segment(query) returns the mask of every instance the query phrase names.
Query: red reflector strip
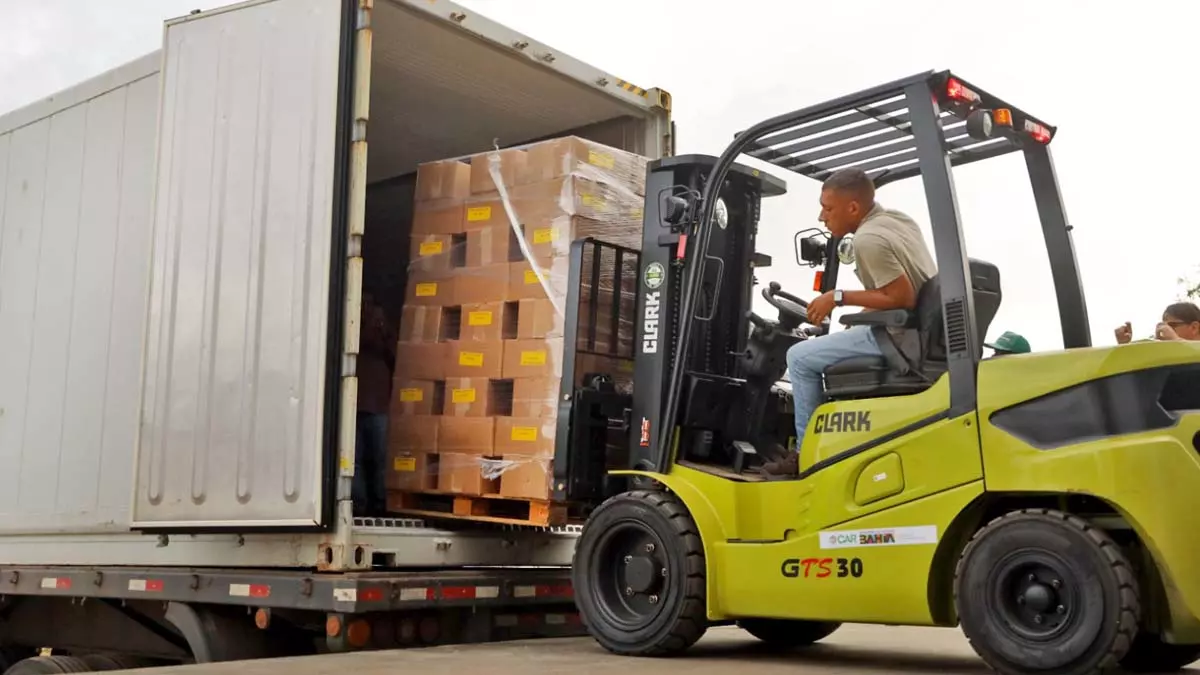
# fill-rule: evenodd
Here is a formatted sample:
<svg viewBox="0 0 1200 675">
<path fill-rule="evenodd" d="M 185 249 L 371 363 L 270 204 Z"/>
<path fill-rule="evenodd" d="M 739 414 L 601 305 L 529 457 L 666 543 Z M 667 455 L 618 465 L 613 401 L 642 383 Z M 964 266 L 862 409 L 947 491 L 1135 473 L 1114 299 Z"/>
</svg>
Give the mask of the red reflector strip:
<svg viewBox="0 0 1200 675">
<path fill-rule="evenodd" d="M 445 599 L 471 599 L 475 598 L 475 586 L 463 586 L 461 587 L 441 587 L 441 597 Z"/>
<path fill-rule="evenodd" d="M 66 578 L 46 577 L 41 579 L 40 586 L 43 589 L 66 590 L 71 588 L 71 578 Z"/>
<path fill-rule="evenodd" d="M 163 581 L 152 579 L 131 579 L 128 584 L 128 590 L 132 592 L 161 592 L 163 589 Z"/>
<path fill-rule="evenodd" d="M 229 595 L 235 597 L 247 597 L 264 598 L 270 596 L 270 586 L 263 584 L 229 584 Z"/>
<path fill-rule="evenodd" d="M 676 253 L 676 259 L 683 259 L 685 255 L 688 235 L 684 234 L 680 234 L 679 240 Z"/>
<path fill-rule="evenodd" d="M 384 597 L 384 592 L 382 588 L 378 587 L 369 587 L 367 588 L 360 589 L 357 595 L 359 601 L 368 602 L 374 602 L 381 601 Z"/>
</svg>

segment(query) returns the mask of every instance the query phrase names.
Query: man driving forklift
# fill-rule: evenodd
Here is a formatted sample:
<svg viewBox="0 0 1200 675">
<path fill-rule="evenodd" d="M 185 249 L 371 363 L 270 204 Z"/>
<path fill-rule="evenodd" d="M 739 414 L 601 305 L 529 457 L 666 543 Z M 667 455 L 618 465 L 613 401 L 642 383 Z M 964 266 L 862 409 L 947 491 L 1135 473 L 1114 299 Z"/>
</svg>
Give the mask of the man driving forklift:
<svg viewBox="0 0 1200 675">
<path fill-rule="evenodd" d="M 808 304 L 807 314 L 810 324 L 821 325 L 835 307 L 852 306 L 871 310 L 914 309 L 921 286 L 938 272 L 916 221 L 900 211 L 885 208 L 875 201 L 875 185 L 863 170 L 850 168 L 835 172 L 822 183 L 819 219 L 835 238 L 852 234 L 857 276 L 866 290 L 833 290 L 822 294 Z M 763 464 L 763 473 L 774 476 L 795 475 L 798 471 L 799 451 L 811 416 L 823 400 L 822 375 L 826 368 L 840 361 L 857 356 L 883 356 L 875 334 L 870 326 L 854 326 L 842 331 L 800 341 L 789 349 L 786 356 L 787 370 L 794 397 L 796 444 L 794 452 L 784 452 L 778 447 L 773 454 L 779 458 Z M 912 328 L 887 328 L 892 343 L 905 355 L 913 355 L 918 349 L 916 333 Z"/>
</svg>

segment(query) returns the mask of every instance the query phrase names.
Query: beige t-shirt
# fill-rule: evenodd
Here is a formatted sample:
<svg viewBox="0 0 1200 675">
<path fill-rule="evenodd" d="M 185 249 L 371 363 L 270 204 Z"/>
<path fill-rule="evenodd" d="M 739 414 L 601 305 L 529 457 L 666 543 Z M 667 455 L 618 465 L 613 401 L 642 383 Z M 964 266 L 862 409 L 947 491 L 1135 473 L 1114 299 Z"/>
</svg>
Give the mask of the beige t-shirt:
<svg viewBox="0 0 1200 675">
<path fill-rule="evenodd" d="M 899 277 L 902 273 L 907 276 L 918 295 L 924 283 L 937 273 L 936 266 L 917 223 L 902 212 L 886 209 L 877 204 L 862 221 L 853 239 L 856 262 L 855 272 L 865 289 L 874 290 L 884 287 Z M 903 329 L 888 329 L 905 351 L 917 346 L 909 343 L 915 332 Z"/>
</svg>

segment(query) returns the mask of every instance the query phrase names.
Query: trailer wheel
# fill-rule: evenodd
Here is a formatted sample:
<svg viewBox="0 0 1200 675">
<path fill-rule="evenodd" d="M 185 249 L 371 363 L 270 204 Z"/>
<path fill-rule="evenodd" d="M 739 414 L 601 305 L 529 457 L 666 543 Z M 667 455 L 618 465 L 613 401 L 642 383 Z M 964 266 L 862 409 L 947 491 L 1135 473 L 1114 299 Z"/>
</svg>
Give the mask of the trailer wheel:
<svg viewBox="0 0 1200 675">
<path fill-rule="evenodd" d="M 707 630 L 705 566 L 704 548 L 694 521 L 679 499 L 662 491 L 634 491 L 616 495 L 599 506 L 585 525 L 576 549 L 572 572 L 577 604 L 590 633 L 607 650 L 622 655 L 661 656 L 678 653 L 693 645 Z"/>
<path fill-rule="evenodd" d="M 1130 649 L 1120 661 L 1121 668 L 1128 672 L 1137 673 L 1165 673 L 1178 671 L 1200 659 L 1200 645 L 1185 645 L 1166 643 L 1156 634 L 1143 632 L 1137 635 Z"/>
<path fill-rule="evenodd" d="M 50 655 L 46 656 L 40 655 L 21 660 L 6 670 L 4 675 L 55 675 L 63 673 L 87 673 L 92 671 L 83 660 L 73 656 Z"/>
<path fill-rule="evenodd" d="M 739 620 L 737 625 L 754 637 L 772 647 L 787 648 L 810 646 L 834 633 L 842 624 L 835 622 L 828 622 L 755 618 Z"/>
<path fill-rule="evenodd" d="M 1048 509 L 1028 509 L 1005 514 L 979 530 L 966 547 L 958 563 L 954 584 L 955 603 L 963 630 L 976 652 L 994 669 L 1006 675 L 1053 672 L 1057 675 L 1089 675 L 1114 668 L 1129 650 L 1140 621 L 1140 596 L 1129 561 L 1107 534 L 1078 517 Z"/>
</svg>

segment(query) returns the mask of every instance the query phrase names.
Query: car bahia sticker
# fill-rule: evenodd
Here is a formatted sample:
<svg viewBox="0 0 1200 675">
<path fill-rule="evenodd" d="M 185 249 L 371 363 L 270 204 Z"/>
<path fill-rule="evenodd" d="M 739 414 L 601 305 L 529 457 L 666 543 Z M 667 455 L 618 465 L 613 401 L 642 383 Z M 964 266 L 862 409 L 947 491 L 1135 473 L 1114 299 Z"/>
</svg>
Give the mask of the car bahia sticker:
<svg viewBox="0 0 1200 675">
<path fill-rule="evenodd" d="M 916 526 L 854 530 L 822 531 L 819 535 L 821 549 L 832 549 L 870 547 L 937 544 L 937 526 L 932 525 Z"/>
</svg>

